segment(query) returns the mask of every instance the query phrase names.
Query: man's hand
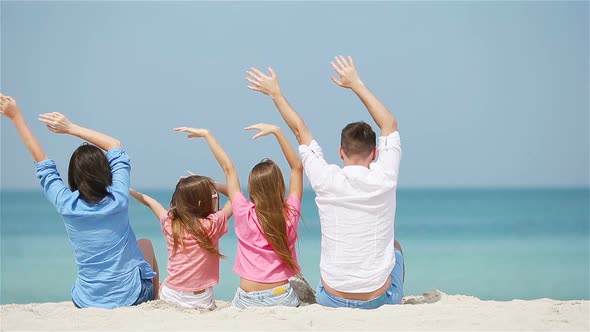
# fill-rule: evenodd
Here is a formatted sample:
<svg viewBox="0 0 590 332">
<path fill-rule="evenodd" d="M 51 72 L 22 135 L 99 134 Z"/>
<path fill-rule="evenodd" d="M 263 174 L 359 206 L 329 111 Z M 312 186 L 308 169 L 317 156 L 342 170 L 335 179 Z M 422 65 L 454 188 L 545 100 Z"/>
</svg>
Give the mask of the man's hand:
<svg viewBox="0 0 590 332">
<path fill-rule="evenodd" d="M 363 84 L 359 77 L 358 73 L 354 65 L 352 58 L 349 55 L 346 60 L 346 58 L 342 56 L 335 57 L 335 61 L 331 62 L 331 67 L 335 70 L 339 77 L 339 79 L 332 77 L 332 81 L 341 87 L 353 89 L 358 86 Z"/>
<path fill-rule="evenodd" d="M 13 120 L 20 112 L 15 100 L 11 97 L 0 94 L 0 114 L 1 114 L 7 117 L 8 119 Z"/>
<path fill-rule="evenodd" d="M 262 123 L 259 123 L 245 128 L 245 130 L 259 130 L 260 132 L 256 134 L 252 137 L 252 139 L 256 139 L 270 134 L 276 134 L 280 129 L 279 127 L 274 125 Z"/>
<path fill-rule="evenodd" d="M 45 124 L 48 129 L 52 132 L 57 133 L 70 133 L 74 126 L 67 117 L 60 113 L 56 112 L 46 113 L 39 115 L 39 120 Z"/>
<path fill-rule="evenodd" d="M 210 131 L 207 129 L 196 128 L 186 127 L 178 127 L 173 130 L 177 132 L 182 132 L 189 133 L 188 138 L 198 138 L 205 137 L 210 134 Z"/>
<path fill-rule="evenodd" d="M 281 94 L 278 78 L 272 68 L 268 67 L 270 75 L 269 77 L 257 69 L 253 67 L 246 72 L 248 76 L 246 78 L 247 81 L 253 85 L 251 86 L 247 86 L 247 88 L 254 91 L 258 91 L 262 93 L 270 96 L 274 98 L 275 97 Z"/>
</svg>

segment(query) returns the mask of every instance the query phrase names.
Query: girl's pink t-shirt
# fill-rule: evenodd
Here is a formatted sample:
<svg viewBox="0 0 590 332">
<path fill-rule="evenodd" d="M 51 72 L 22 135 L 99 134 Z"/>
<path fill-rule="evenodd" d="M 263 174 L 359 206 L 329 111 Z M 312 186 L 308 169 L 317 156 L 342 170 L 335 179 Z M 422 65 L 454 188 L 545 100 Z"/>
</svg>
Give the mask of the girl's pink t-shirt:
<svg viewBox="0 0 590 332">
<path fill-rule="evenodd" d="M 241 193 L 235 195 L 232 201 L 232 208 L 235 224 L 235 230 L 238 240 L 237 252 L 233 271 L 241 277 L 255 282 L 268 283 L 278 282 L 289 278 L 296 273 L 290 270 L 283 262 L 268 242 L 258 221 L 255 210 L 255 205 L 244 197 L 245 196 Z M 295 262 L 298 262 L 296 252 L 297 230 L 301 206 L 300 200 L 295 195 L 291 194 L 286 201 L 297 213 L 290 213 L 287 220 L 287 232 L 288 244 L 291 254 Z"/>
<path fill-rule="evenodd" d="M 175 290 L 182 291 L 196 291 L 217 285 L 219 281 L 219 258 L 200 246 L 194 236 L 190 235 L 185 230 L 183 235 L 185 247 L 181 245 L 178 246 L 176 253 L 173 253 L 174 244 L 173 240 L 171 220 L 168 216 L 168 211 L 160 216 L 160 220 L 162 231 L 167 241 L 168 255 L 168 266 L 167 264 L 168 277 L 165 281 L 166 286 Z M 208 234 L 216 248 L 219 248 L 218 241 L 228 230 L 228 219 L 225 213 L 220 210 L 208 216 L 208 218 L 202 221 L 206 229 L 209 229 Z"/>
</svg>

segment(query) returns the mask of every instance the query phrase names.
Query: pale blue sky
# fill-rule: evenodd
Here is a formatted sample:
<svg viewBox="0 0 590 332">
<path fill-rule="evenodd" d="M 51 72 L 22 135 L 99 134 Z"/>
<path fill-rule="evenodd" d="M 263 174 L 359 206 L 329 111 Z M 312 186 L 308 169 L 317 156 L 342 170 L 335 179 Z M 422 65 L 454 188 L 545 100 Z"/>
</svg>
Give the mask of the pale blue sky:
<svg viewBox="0 0 590 332">
<path fill-rule="evenodd" d="M 29 2 L 1 1 L 1 91 L 15 97 L 50 158 L 54 158 L 65 176 L 70 153 L 81 143 L 77 138 L 52 134 L 35 118 L 41 112 L 59 111 L 81 125 L 108 133 L 120 139 L 133 160 L 132 185 L 138 188 L 173 188 L 179 176 L 189 169 L 219 179 L 222 174 L 204 141 L 190 140 L 171 130 L 176 126 L 210 127 L 236 163 L 243 184 L 252 165 L 268 156 L 287 168 L 276 142 L 268 137 L 252 142 L 242 128 L 256 122 L 276 123 L 288 130 L 269 98 L 246 89 L 245 70 L 251 66 L 274 66 L 287 97 L 304 118 L 331 162 L 338 163 L 339 132 L 348 122 L 364 120 L 374 125 L 367 112 L 352 93 L 331 83 L 330 59 L 337 54 L 353 55 L 362 79 L 398 118 L 404 153 L 401 167 L 400 188 L 423 187 L 589 186 L 589 2 L 380 2 L 370 3 L 336 2 L 309 3 L 231 2 Z M 1 189 L 37 188 L 33 164 L 10 121 L 1 119 Z"/>
</svg>

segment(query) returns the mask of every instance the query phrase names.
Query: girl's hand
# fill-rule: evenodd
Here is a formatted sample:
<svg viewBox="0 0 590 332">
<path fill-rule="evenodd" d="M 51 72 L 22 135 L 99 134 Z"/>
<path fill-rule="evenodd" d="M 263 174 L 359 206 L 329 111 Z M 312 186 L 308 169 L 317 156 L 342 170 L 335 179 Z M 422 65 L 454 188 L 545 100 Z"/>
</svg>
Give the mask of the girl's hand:
<svg viewBox="0 0 590 332">
<path fill-rule="evenodd" d="M 131 196 L 135 199 L 139 201 L 141 200 L 142 196 L 143 195 L 139 192 L 131 188 L 129 190 Z"/>
<path fill-rule="evenodd" d="M 8 119 L 13 120 L 20 112 L 15 100 L 11 97 L 0 94 L 0 114 L 1 114 L 7 117 Z"/>
<path fill-rule="evenodd" d="M 70 132 L 74 126 L 67 117 L 62 114 L 58 112 L 48 113 L 40 114 L 38 119 L 45 124 L 48 129 L 52 132 L 57 133 L 70 133 Z"/>
<path fill-rule="evenodd" d="M 253 136 L 252 139 L 256 139 L 270 134 L 276 134 L 280 129 L 279 127 L 274 125 L 262 123 L 259 123 L 245 128 L 245 130 L 259 130 L 260 132 Z"/>
<path fill-rule="evenodd" d="M 177 132 L 182 132 L 189 133 L 188 138 L 198 138 L 205 137 L 211 133 L 208 129 L 197 128 L 185 127 L 178 127 L 173 130 Z"/>
</svg>

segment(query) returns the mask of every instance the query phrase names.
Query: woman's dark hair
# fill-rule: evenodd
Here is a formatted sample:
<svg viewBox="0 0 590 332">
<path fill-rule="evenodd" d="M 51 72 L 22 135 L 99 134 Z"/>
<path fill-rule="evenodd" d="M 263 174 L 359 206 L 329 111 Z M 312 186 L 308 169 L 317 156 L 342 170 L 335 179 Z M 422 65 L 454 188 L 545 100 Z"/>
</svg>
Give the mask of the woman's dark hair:
<svg viewBox="0 0 590 332">
<path fill-rule="evenodd" d="M 112 175 L 109 163 L 105 155 L 101 149 L 93 145 L 87 144 L 83 144 L 75 150 L 70 159 L 68 174 L 68 182 L 71 190 L 74 191 L 78 190 L 81 199 L 89 203 L 94 204 L 99 202 L 108 195 L 107 187 L 112 186 Z"/>
</svg>

